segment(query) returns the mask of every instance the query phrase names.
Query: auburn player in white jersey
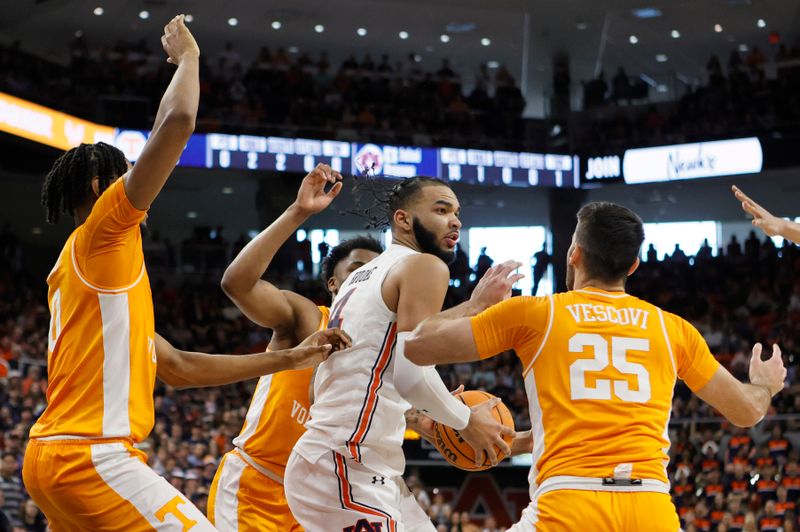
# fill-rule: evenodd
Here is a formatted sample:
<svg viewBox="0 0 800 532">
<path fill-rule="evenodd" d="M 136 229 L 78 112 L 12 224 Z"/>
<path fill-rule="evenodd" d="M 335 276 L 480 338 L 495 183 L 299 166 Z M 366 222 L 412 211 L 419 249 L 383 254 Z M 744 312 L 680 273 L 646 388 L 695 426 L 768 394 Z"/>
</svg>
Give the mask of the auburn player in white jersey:
<svg viewBox="0 0 800 532">
<path fill-rule="evenodd" d="M 488 308 L 475 299 L 425 320 L 413 333 L 405 348 L 410 359 L 419 364 L 464 362 L 488 358 L 513 347 L 522 362 L 533 430 L 533 463 L 529 478 L 531 503 L 511 531 L 597 530 L 602 531 L 677 531 L 680 524 L 670 497 L 666 469 L 669 445 L 668 426 L 675 383 L 678 378 L 738 427 L 755 425 L 767 412 L 773 395 L 782 390 L 786 373 L 777 345 L 768 361 L 761 360 L 761 345 L 756 343 L 750 365 L 750 384 L 742 384 L 715 360 L 699 332 L 683 319 L 625 293 L 625 279 L 636 270 L 644 236 L 641 219 L 629 209 L 611 203 L 592 203 L 581 208 L 568 259 L 567 292 L 545 297 L 514 297 Z M 506 298 L 519 275 L 510 275 L 521 263 L 506 263 L 489 271 L 486 278 L 504 281 Z"/>
<path fill-rule="evenodd" d="M 225 455 L 216 474 L 209 497 L 208 514 L 211 521 L 222 530 L 285 532 L 302 530 L 289 509 L 284 492 L 283 479 L 288 458 L 296 441 L 303 433 L 310 406 L 309 394 L 313 368 L 262 376 L 256 388 L 241 433 L 234 440 L 235 449 Z M 223 289 L 239 308 L 255 323 L 274 331 L 268 348 L 277 350 L 293 347 L 316 330 L 328 328 L 329 310 L 296 293 L 280 289 L 261 278 L 281 246 L 314 214 L 326 209 L 342 188 L 341 176 L 327 165 L 319 165 L 302 180 L 295 202 L 268 227 L 245 247 L 227 269 L 222 280 Z M 332 250 L 322 263 L 322 277 L 333 297 L 350 273 L 378 256 L 383 250 L 381 244 L 367 236 L 344 241 Z"/>
<path fill-rule="evenodd" d="M 508 450 L 500 435 L 509 431 L 491 418 L 489 411 L 497 401 L 487 402 L 471 410 L 449 394 L 434 367 L 420 368 L 408 362 L 401 352 L 405 336 L 420 320 L 441 308 L 448 285 L 449 271 L 443 259 L 451 261 L 460 230 L 458 199 L 447 184 L 434 179 L 418 177 L 399 182 L 389 194 L 388 202 L 393 242 L 382 255 L 352 273 L 340 288 L 332 307 L 329 326 L 341 327 L 352 337 L 353 347 L 319 366 L 314 386 L 315 399 L 305 433 L 298 441 L 288 463 L 285 480 L 286 494 L 292 513 L 307 530 L 345 531 L 364 530 L 434 530 L 433 525 L 403 486 L 402 475 L 405 463 L 401 445 L 406 425 L 404 415 L 410 403 L 432 418 L 459 428 L 463 436 L 481 453 L 496 444 Z"/>
<path fill-rule="evenodd" d="M 145 465 L 145 455 L 132 445 L 146 437 L 153 426 L 153 389 L 155 376 L 174 386 L 203 386 L 223 384 L 276 371 L 316 365 L 332 347 L 321 342 L 347 343 L 336 330 L 309 339 L 312 347 L 246 356 L 215 356 L 176 350 L 154 331 L 152 297 L 143 257 L 140 224 L 175 165 L 193 129 L 199 94 L 197 46 L 180 15 L 167 24 L 162 42 L 171 62 L 179 66 L 161 103 L 151 135 L 136 166 L 131 168 L 120 150 L 107 144 L 82 144 L 61 156 L 46 177 L 42 198 L 49 222 L 55 223 L 63 212 L 73 216 L 77 227 L 69 237 L 48 279 L 48 303 L 51 314 L 48 348 L 48 406 L 32 428 L 23 466 L 23 478 L 28 492 L 47 517 L 53 531 L 180 530 L 214 530 L 208 519 L 171 485 Z"/>
</svg>

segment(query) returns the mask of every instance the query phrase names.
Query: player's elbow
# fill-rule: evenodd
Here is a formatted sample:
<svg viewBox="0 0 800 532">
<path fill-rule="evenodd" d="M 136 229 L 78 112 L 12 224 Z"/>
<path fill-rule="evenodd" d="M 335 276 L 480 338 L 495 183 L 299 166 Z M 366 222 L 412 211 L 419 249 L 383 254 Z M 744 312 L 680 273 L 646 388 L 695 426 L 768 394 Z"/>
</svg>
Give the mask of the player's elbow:
<svg viewBox="0 0 800 532">
<path fill-rule="evenodd" d="M 406 339 L 404 353 L 409 361 L 419 366 L 429 365 L 435 363 L 431 359 L 429 352 L 429 349 L 426 349 L 427 343 L 424 338 L 414 333 L 413 333 Z"/>
<path fill-rule="evenodd" d="M 178 109 L 170 110 L 166 115 L 162 124 L 162 128 L 168 128 L 172 134 L 184 136 L 188 139 L 194 131 L 196 123 L 196 114 L 188 110 Z"/>
<path fill-rule="evenodd" d="M 759 422 L 764 417 L 765 413 L 755 405 L 748 401 L 745 401 L 725 414 L 725 417 L 735 426 L 743 428 L 748 428 L 753 426 Z"/>
<path fill-rule="evenodd" d="M 234 299 L 243 295 L 247 288 L 228 267 L 225 271 L 220 282 L 221 290 L 230 298 Z"/>
</svg>

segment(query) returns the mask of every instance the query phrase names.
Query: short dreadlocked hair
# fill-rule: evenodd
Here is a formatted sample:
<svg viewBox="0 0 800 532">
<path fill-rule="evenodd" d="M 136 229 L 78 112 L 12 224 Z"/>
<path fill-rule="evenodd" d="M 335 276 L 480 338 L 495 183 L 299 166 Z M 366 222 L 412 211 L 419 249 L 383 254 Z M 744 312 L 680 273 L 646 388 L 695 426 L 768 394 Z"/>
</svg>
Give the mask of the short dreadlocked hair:
<svg viewBox="0 0 800 532">
<path fill-rule="evenodd" d="M 363 249 L 380 254 L 384 251 L 382 245 L 376 240 L 370 237 L 364 236 L 359 236 L 347 240 L 332 248 L 326 257 L 322 260 L 321 267 L 322 278 L 325 283 L 333 276 L 336 266 L 351 253 L 354 249 Z"/>
<path fill-rule="evenodd" d="M 127 161 L 122 151 L 108 143 L 99 142 L 94 144 L 82 144 L 69 150 L 57 159 L 45 179 L 42 190 L 41 201 L 46 210 L 47 223 L 56 224 L 61 214 L 74 215 L 75 209 L 85 203 L 91 191 L 91 182 L 95 176 L 99 178 L 99 187 L 102 192 L 115 180 L 127 171 Z"/>
<path fill-rule="evenodd" d="M 393 185 L 383 180 L 379 180 L 367 174 L 357 177 L 352 190 L 356 201 L 356 208 L 339 212 L 343 214 L 351 214 L 367 219 L 366 229 L 379 229 L 391 226 L 394 213 L 399 209 L 406 209 L 424 187 L 429 186 L 442 186 L 451 188 L 448 182 L 436 178 L 424 176 L 417 176 L 395 181 Z"/>
</svg>

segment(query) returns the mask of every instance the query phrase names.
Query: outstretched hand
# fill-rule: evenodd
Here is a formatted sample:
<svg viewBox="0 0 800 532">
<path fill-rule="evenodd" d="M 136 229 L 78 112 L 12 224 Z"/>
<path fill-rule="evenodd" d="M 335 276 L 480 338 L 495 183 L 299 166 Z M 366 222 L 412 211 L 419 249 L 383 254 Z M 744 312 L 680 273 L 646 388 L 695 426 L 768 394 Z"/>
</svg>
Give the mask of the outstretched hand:
<svg viewBox="0 0 800 532">
<path fill-rule="evenodd" d="M 787 370 L 783 362 L 781 351 L 777 344 L 773 344 L 773 351 L 770 357 L 765 361 L 761 359 L 762 347 L 761 343 L 756 343 L 752 350 L 749 372 L 750 382 L 757 385 L 766 386 L 770 391 L 773 396 L 779 392 L 784 388 L 784 382 L 787 374 Z"/>
<path fill-rule="evenodd" d="M 489 268 L 476 286 L 471 296 L 470 301 L 477 305 L 481 310 L 485 309 L 510 297 L 512 287 L 516 282 L 525 277 L 524 274 L 512 273 L 523 265 L 519 262 L 510 260 L 499 265 Z"/>
<path fill-rule="evenodd" d="M 342 176 L 339 172 L 332 170 L 329 165 L 320 163 L 310 172 L 306 175 L 302 181 L 295 200 L 295 204 L 304 214 L 309 215 L 316 214 L 326 209 L 341 191 L 343 186 L 342 181 Z M 326 193 L 325 188 L 329 184 L 333 185 Z"/>
<path fill-rule="evenodd" d="M 199 58 L 200 53 L 199 47 L 193 36 L 185 24 L 185 16 L 182 14 L 173 18 L 164 28 L 164 34 L 161 38 L 162 45 L 164 50 L 168 55 L 167 62 L 178 65 L 188 53 L 189 54 Z"/>
<path fill-rule="evenodd" d="M 782 235 L 783 228 L 785 224 L 785 220 L 779 217 L 773 215 L 763 207 L 754 201 L 736 186 L 731 186 L 735 196 L 741 203 L 742 209 L 753 217 L 752 225 L 759 228 L 768 236 Z"/>
</svg>

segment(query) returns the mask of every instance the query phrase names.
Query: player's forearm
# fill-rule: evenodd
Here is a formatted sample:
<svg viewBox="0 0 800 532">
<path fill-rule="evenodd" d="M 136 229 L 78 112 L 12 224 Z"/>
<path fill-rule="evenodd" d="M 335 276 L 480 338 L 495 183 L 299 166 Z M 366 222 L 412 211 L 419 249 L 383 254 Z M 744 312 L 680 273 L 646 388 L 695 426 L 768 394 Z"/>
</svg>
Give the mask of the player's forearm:
<svg viewBox="0 0 800 532">
<path fill-rule="evenodd" d="M 800 244 L 800 224 L 787 220 L 785 220 L 781 227 L 779 234 L 785 238 L 796 244 Z"/>
<path fill-rule="evenodd" d="M 153 132 L 168 124 L 173 124 L 187 128 L 188 136 L 193 131 L 198 108 L 200 91 L 199 82 L 199 55 L 194 53 L 186 53 L 182 57 L 173 76 L 171 81 L 162 97 L 153 127 Z"/>
<path fill-rule="evenodd" d="M 405 412 L 406 428 L 414 431 L 430 443 L 435 445 L 434 441 L 435 437 L 432 426 L 432 422 L 428 419 L 428 424 L 425 423 L 427 417 L 421 411 L 416 408 L 411 408 Z"/>
<path fill-rule="evenodd" d="M 738 405 L 732 405 L 728 412 L 722 412 L 734 425 L 741 427 L 750 427 L 758 423 L 767 413 L 772 401 L 772 394 L 767 386 L 755 384 L 747 384 L 741 383 L 741 403 Z"/>
<path fill-rule="evenodd" d="M 166 367 L 162 367 L 159 360 L 158 376 L 168 384 L 177 388 L 219 386 L 259 377 L 285 370 L 293 369 L 291 360 L 280 351 L 244 355 L 208 354 L 178 350 L 176 355 Z"/>
<path fill-rule="evenodd" d="M 528 430 L 516 434 L 511 445 L 511 456 L 515 456 L 526 453 L 531 453 L 533 444 L 532 430 Z"/>
<path fill-rule="evenodd" d="M 268 268 L 280 248 L 297 230 L 308 218 L 308 215 L 302 212 L 296 207 L 292 205 L 254 239 L 246 245 L 226 270 L 222 279 L 222 289 L 231 297 L 239 296 L 251 290 Z M 268 304 L 268 300 L 263 303 Z"/>
</svg>

